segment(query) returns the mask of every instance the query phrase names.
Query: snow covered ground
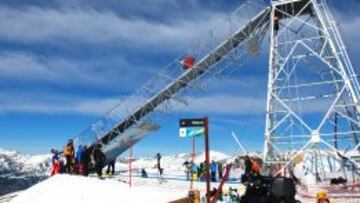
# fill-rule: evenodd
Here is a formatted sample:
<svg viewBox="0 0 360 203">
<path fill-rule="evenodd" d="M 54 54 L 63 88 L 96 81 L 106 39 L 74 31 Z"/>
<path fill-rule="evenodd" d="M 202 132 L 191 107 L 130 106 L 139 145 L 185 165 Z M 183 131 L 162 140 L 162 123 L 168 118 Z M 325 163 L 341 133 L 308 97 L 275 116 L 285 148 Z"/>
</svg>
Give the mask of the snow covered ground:
<svg viewBox="0 0 360 203">
<path fill-rule="evenodd" d="M 18 192 L 0 196 L 0 203 L 22 203 L 65 202 L 92 203 L 105 202 L 109 203 L 116 202 L 167 202 L 181 198 L 186 197 L 190 187 L 190 182 L 186 180 L 184 161 L 191 161 L 191 154 L 180 154 L 163 156 L 161 162 L 164 169 L 164 182 L 159 181 L 155 157 L 141 158 L 137 158 L 133 162 L 132 187 L 130 188 L 129 183 L 128 158 L 121 158 L 117 160 L 116 168 L 117 174 L 102 181 L 93 174 L 88 177 L 84 177 L 72 175 L 58 175 L 52 178 L 47 178 L 50 170 L 50 156 L 46 155 L 30 156 L 11 151 L 0 150 L 0 192 L 6 191 L 18 191 Z M 246 190 L 240 183 L 239 179 L 243 172 L 241 169 L 234 169 L 230 175 L 230 180 L 225 185 L 223 189 L 224 192 L 228 191 L 230 187 L 238 190 L 240 194 Z M 305 173 L 300 166 L 295 168 L 295 172 L 299 179 L 308 184 L 312 183 L 315 177 L 309 173 Z M 211 151 L 211 160 L 229 162 L 233 162 L 234 158 L 220 152 Z M 200 190 L 201 194 L 205 195 L 205 183 L 195 181 L 193 187 Z M 334 202 L 340 203 L 344 202 L 349 203 L 360 203 L 360 200 L 354 199 L 339 199 Z M 195 158 L 196 163 L 202 162 L 205 158 L 204 153 L 198 153 Z M 148 172 L 149 178 L 140 178 L 140 169 L 144 169 Z M 303 203 L 315 201 L 311 198 L 302 198 L 299 196 Z M 310 190 L 312 198 L 320 188 L 314 188 Z M 217 187 L 219 183 L 212 183 L 212 188 Z M 19 187 L 11 188 L 15 184 L 19 184 L 23 187 Z M 36 179 L 39 177 L 44 177 L 41 179 Z M 22 190 L 31 186 L 29 189 Z M 39 183 L 37 183 L 41 180 L 45 180 Z"/>
<path fill-rule="evenodd" d="M 109 203 L 116 202 L 167 202 L 186 197 L 190 186 L 190 182 L 186 180 L 184 162 L 191 159 L 191 155 L 187 154 L 179 154 L 177 155 L 163 156 L 162 161 L 162 166 L 165 170 L 163 177 L 165 181 L 160 181 L 157 170 L 154 166 L 156 162 L 155 158 L 141 158 L 134 161 L 132 165 L 135 170 L 132 176 L 132 187 L 129 186 L 129 173 L 128 169 L 129 165 L 123 160 L 119 160 L 116 166 L 117 172 L 115 176 L 101 180 L 94 175 L 89 177 L 85 177 L 70 175 L 58 175 L 35 185 L 27 190 L 0 198 L 0 202 L 22 203 L 63 202 L 80 202 L 92 203 L 105 202 Z M 233 180 L 227 183 L 226 187 L 232 187 L 244 191 L 244 188 L 239 185 L 239 180 L 234 178 L 241 176 L 242 171 L 234 171 L 232 174 Z M 219 152 L 212 151 L 211 154 L 211 159 L 216 161 L 231 158 L 227 155 Z M 205 182 L 194 182 L 193 187 L 200 190 L 203 195 L 205 192 Z M 148 172 L 149 178 L 141 178 L 138 170 L 144 168 Z M 203 161 L 205 156 L 203 152 L 194 157 L 197 162 Z M 211 187 L 217 187 L 219 183 L 213 183 Z"/>
<path fill-rule="evenodd" d="M 85 177 L 70 175 L 57 175 L 42 182 L 26 190 L 15 195 L 15 198 L 9 198 L 11 203 L 46 203 L 50 202 L 55 203 L 65 202 L 92 203 L 105 202 L 109 203 L 128 202 L 152 202 L 156 203 L 167 202 L 186 197 L 190 186 L 190 182 L 185 180 L 185 176 L 183 171 L 172 171 L 164 175 L 165 182 L 161 183 L 155 170 L 149 170 L 149 178 L 141 178 L 139 173 L 135 173 L 132 179 L 132 184 L 131 189 L 128 183 L 128 173 L 122 173 L 112 177 L 101 180 L 95 176 Z M 226 183 L 226 187 L 232 187 L 243 191 L 246 189 L 237 182 Z M 194 188 L 199 189 L 205 195 L 205 182 L 194 182 Z M 212 187 L 217 187 L 219 183 L 212 183 Z"/>
<path fill-rule="evenodd" d="M 100 180 L 96 178 L 89 178 L 77 176 L 63 175 L 58 175 L 48 179 L 28 189 L 12 200 L 11 203 L 46 203 L 50 202 L 54 203 L 73 202 L 95 203 L 102 202 L 112 203 L 125 202 L 145 202 L 152 203 L 166 202 L 186 196 L 186 191 L 177 188 L 175 189 L 164 187 L 159 187 L 156 185 L 146 185 L 129 187 L 129 185 L 112 179 L 106 180 Z"/>
</svg>

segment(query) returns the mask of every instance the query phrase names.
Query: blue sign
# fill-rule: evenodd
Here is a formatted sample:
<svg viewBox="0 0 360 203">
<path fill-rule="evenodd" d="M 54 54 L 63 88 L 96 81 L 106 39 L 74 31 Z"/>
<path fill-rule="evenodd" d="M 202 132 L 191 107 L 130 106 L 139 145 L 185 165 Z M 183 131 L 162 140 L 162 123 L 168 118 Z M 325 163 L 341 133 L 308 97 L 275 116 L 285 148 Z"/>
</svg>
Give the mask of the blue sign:
<svg viewBox="0 0 360 203">
<path fill-rule="evenodd" d="M 203 127 L 181 127 L 179 130 L 179 136 L 182 137 L 189 137 L 204 136 L 205 134 L 205 128 Z"/>
</svg>

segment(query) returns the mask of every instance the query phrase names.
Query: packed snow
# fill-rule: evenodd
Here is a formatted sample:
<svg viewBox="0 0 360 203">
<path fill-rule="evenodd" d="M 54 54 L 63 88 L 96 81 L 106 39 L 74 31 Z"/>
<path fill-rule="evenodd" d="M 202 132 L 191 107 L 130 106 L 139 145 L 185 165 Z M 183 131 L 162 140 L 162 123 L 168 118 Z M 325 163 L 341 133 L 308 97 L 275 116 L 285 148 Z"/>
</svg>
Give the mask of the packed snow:
<svg viewBox="0 0 360 203">
<path fill-rule="evenodd" d="M 116 174 L 103 180 L 98 179 L 94 173 L 88 177 L 77 176 L 73 175 L 57 175 L 51 178 L 48 178 L 51 163 L 50 155 L 38 155 L 36 156 L 24 155 L 14 151 L 8 151 L 0 149 L 0 192 L 5 192 L 6 196 L 0 196 L 0 203 L 23 203 L 62 202 L 66 201 L 71 202 L 84 202 L 88 203 L 109 202 L 167 202 L 186 197 L 190 187 L 190 182 L 186 180 L 184 161 L 192 161 L 192 155 L 184 153 L 173 155 L 163 155 L 161 161 L 162 168 L 164 168 L 163 180 L 159 179 L 155 157 L 135 158 L 132 164 L 133 170 L 131 182 L 133 187 L 129 187 L 129 157 L 123 157 L 118 159 L 116 165 Z M 241 185 L 239 179 L 244 171 L 240 168 L 233 168 L 230 174 L 230 177 L 223 188 L 223 191 L 229 191 L 230 187 L 238 190 L 240 194 L 245 191 L 245 187 Z M 311 173 L 303 170 L 302 165 L 298 165 L 294 171 L 297 176 L 303 183 L 312 185 L 315 180 L 315 176 Z M 235 157 L 216 151 L 210 151 L 210 158 L 212 160 L 227 163 L 235 161 Z M 205 194 L 205 182 L 201 181 L 194 181 L 193 188 L 200 190 L 201 194 Z M 205 155 L 203 152 L 195 155 L 194 159 L 197 164 L 205 160 Z M 145 169 L 150 177 L 142 178 L 140 174 L 140 169 Z M 304 202 L 314 202 L 312 198 L 308 199 L 299 197 Z M 311 189 L 311 197 L 321 188 Z M 338 199 L 337 202 L 349 202 L 349 199 L 344 200 Z M 218 186 L 219 182 L 212 183 L 212 188 Z M 252 153 L 253 157 L 257 157 L 259 153 Z M 12 187 L 18 183 L 22 187 Z M 23 190 L 15 193 L 9 192 Z M 43 177 L 39 180 L 35 177 Z M 351 200 L 351 203 L 359 200 Z"/>
<path fill-rule="evenodd" d="M 85 203 L 100 202 L 114 203 L 125 202 L 143 202 L 152 203 L 167 202 L 181 198 L 187 195 L 186 191 L 175 189 L 160 187 L 155 185 L 151 186 L 137 186 L 130 189 L 129 185 L 115 180 L 100 180 L 96 178 L 90 178 L 78 176 L 64 175 L 57 175 L 34 186 L 22 193 L 11 201 L 11 203 L 46 203 L 50 202 L 54 203 L 73 202 L 87 202 Z"/>
</svg>

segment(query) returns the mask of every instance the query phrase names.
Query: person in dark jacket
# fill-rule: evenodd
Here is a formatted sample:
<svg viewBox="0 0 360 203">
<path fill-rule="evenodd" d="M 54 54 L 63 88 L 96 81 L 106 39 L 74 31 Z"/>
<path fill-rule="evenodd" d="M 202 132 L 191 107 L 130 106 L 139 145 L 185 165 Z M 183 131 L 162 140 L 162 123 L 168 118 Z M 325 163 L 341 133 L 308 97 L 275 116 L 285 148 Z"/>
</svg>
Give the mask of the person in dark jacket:
<svg viewBox="0 0 360 203">
<path fill-rule="evenodd" d="M 203 173 L 202 172 L 203 167 L 204 169 L 204 164 L 205 163 L 201 162 L 197 170 L 199 170 L 197 172 L 197 176 L 200 181 L 201 178 Z"/>
<path fill-rule="evenodd" d="M 145 169 L 143 168 L 141 171 L 141 177 L 144 178 L 148 178 L 148 175 Z"/>
<path fill-rule="evenodd" d="M 252 161 L 249 156 L 245 156 L 244 159 L 245 170 L 245 174 L 250 174 L 252 170 Z"/>
<path fill-rule="evenodd" d="M 105 155 L 102 151 L 101 149 L 102 145 L 101 144 L 97 144 L 93 152 L 93 157 L 95 162 L 95 166 L 96 172 L 99 178 L 102 178 L 102 170 L 104 166 L 105 160 L 106 159 Z"/>
<path fill-rule="evenodd" d="M 245 171 L 241 179 L 242 179 L 242 182 L 246 182 L 251 181 L 252 175 L 252 165 L 253 165 L 252 161 L 250 157 L 246 155 L 244 158 Z"/>
<path fill-rule="evenodd" d="M 86 176 L 88 176 L 88 170 L 90 166 L 91 160 L 91 149 L 86 146 L 88 145 L 84 145 L 83 148 L 83 154 L 81 158 L 82 166 L 84 168 L 80 169 L 80 174 Z"/>
<path fill-rule="evenodd" d="M 115 171 L 115 164 L 116 160 L 111 160 L 113 161 L 109 162 L 109 165 L 108 163 L 106 174 L 110 174 L 111 172 L 111 175 L 114 175 Z"/>
<path fill-rule="evenodd" d="M 218 172 L 219 180 L 221 180 L 223 176 L 223 165 L 220 161 L 218 164 Z"/>
<path fill-rule="evenodd" d="M 161 167 L 161 155 L 162 154 L 158 153 L 156 155 L 157 162 L 157 166 L 156 164 L 158 171 L 159 169 L 159 174 L 162 175 L 163 173 L 163 169 Z"/>
</svg>

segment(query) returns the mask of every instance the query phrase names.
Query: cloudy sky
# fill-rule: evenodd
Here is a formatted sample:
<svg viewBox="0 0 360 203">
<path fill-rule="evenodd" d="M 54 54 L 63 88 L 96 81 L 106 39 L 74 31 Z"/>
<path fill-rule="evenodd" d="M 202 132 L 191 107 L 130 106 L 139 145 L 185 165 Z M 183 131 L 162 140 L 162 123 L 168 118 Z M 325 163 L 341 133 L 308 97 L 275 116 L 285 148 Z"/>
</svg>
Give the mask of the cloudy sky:
<svg viewBox="0 0 360 203">
<path fill-rule="evenodd" d="M 92 0 L 88 1 L 78 0 L 2 0 L 0 6 L 0 147 L 34 154 L 48 152 L 51 147 L 61 148 L 68 139 L 77 135 L 121 100 L 132 93 L 177 57 L 192 48 L 195 42 L 208 34 L 210 29 L 218 27 L 242 2 L 237 0 L 210 1 L 206 0 L 158 0 L 154 1 L 142 0 L 110 0 L 106 1 Z M 211 124 L 211 144 L 214 149 L 233 153 L 237 148 L 230 134 L 231 130 L 237 132 L 244 145 L 250 149 L 259 149 L 263 147 L 264 118 L 267 75 L 267 57 L 268 53 L 265 49 L 255 62 L 251 62 L 233 74 L 224 76 L 221 81 L 209 81 L 207 92 L 196 97 L 192 105 L 182 109 L 161 124 L 161 130 L 152 134 L 135 147 L 135 153 L 150 156 L 158 151 L 165 153 L 187 152 L 191 150 L 190 140 L 178 139 L 178 121 L 179 117 L 209 115 Z M 330 0 L 331 8 L 337 18 L 348 45 L 350 54 L 356 67 L 359 61 L 360 48 L 358 32 L 360 28 L 360 4 L 355 0 L 346 1 L 347 5 L 343 5 L 335 0 Z M 165 143 L 172 143 L 166 149 L 161 147 Z M 200 148 L 202 140 L 198 140 Z"/>
</svg>

